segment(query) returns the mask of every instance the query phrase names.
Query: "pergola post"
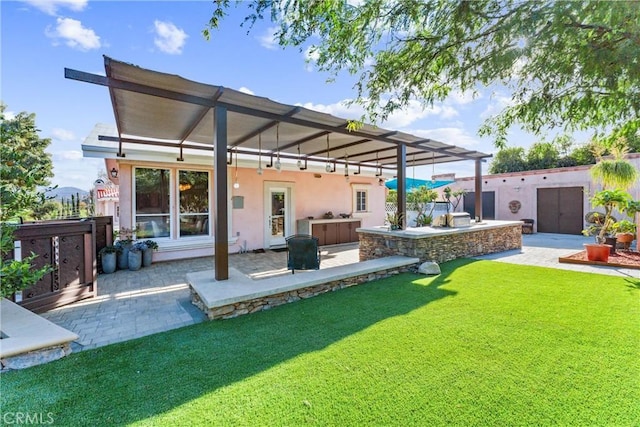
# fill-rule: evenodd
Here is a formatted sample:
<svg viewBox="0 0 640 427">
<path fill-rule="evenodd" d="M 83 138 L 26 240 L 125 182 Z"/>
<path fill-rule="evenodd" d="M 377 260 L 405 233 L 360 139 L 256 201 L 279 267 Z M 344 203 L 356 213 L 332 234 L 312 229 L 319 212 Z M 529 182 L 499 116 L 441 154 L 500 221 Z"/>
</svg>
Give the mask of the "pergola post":
<svg viewBox="0 0 640 427">
<path fill-rule="evenodd" d="M 475 162 L 475 215 L 478 220 L 482 221 L 483 217 L 482 206 L 482 160 L 478 158 Z"/>
<path fill-rule="evenodd" d="M 406 229 L 407 220 L 406 217 L 406 146 L 402 144 L 398 144 L 397 147 L 397 213 L 399 221 L 400 221 L 399 226 L 402 230 Z"/>
<path fill-rule="evenodd" d="M 228 259 L 229 261 L 228 234 L 228 223 L 227 158 L 227 109 L 223 107 L 217 106 L 213 108 L 214 120 L 213 119 L 214 133 L 214 139 L 213 143 L 214 147 L 214 208 L 213 212 L 214 218 L 214 248 L 215 252 L 214 259 L 215 280 L 219 281 L 224 280 L 228 280 L 229 276 Z"/>
</svg>

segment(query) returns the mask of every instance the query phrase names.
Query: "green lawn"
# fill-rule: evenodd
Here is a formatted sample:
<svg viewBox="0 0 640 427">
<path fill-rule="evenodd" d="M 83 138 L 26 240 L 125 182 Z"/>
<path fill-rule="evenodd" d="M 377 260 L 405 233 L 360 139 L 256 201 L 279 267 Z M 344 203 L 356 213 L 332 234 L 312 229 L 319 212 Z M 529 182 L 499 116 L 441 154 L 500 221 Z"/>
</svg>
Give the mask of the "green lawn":
<svg viewBox="0 0 640 427">
<path fill-rule="evenodd" d="M 441 265 L 443 273 L 435 278 L 405 274 L 231 320 L 210 322 L 73 355 L 57 362 L 0 375 L 2 412 L 51 413 L 56 425 L 138 424 L 143 425 L 343 425 L 551 425 L 638 426 L 640 417 L 640 280 L 483 261 L 458 260 Z"/>
</svg>

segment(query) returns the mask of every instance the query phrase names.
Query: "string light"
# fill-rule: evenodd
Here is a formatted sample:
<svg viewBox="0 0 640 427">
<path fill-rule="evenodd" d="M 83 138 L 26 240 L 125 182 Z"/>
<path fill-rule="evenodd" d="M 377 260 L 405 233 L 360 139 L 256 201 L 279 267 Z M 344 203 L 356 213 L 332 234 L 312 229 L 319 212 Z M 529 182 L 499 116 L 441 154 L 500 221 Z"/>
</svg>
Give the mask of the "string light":
<svg viewBox="0 0 640 427">
<path fill-rule="evenodd" d="M 279 123 L 277 123 L 276 130 L 276 144 L 277 156 L 276 161 L 274 166 L 277 171 L 281 172 L 280 152 L 279 149 Z"/>
<path fill-rule="evenodd" d="M 240 188 L 240 185 L 238 181 L 238 151 L 236 148 L 235 153 L 235 178 L 233 186 L 234 189 L 236 189 Z"/>
<path fill-rule="evenodd" d="M 328 173 L 332 172 L 332 168 L 329 161 L 330 157 L 330 151 L 329 134 L 327 134 L 327 162 L 325 168 L 326 172 Z"/>
</svg>

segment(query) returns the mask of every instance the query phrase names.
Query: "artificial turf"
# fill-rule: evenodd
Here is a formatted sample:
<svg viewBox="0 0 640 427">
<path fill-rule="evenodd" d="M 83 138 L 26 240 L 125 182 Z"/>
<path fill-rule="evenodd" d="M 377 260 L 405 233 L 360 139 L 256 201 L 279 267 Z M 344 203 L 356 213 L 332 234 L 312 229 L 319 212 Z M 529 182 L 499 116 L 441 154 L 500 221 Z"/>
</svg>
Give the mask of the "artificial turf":
<svg viewBox="0 0 640 427">
<path fill-rule="evenodd" d="M 640 280 L 486 261 L 457 260 L 441 265 L 442 275 L 433 277 L 404 274 L 231 320 L 210 322 L 72 355 L 54 363 L 0 375 L 2 414 L 41 413 L 59 425 L 137 424 L 144 425 L 497 425 L 640 425 Z"/>
</svg>

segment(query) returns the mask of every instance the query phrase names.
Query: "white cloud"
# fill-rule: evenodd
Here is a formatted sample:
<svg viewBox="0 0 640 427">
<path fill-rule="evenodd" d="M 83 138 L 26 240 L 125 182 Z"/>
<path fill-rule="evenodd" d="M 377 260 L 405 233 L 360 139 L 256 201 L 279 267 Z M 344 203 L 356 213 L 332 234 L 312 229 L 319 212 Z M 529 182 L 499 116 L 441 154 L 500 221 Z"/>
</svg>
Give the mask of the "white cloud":
<svg viewBox="0 0 640 427">
<path fill-rule="evenodd" d="M 7 120 L 11 120 L 15 119 L 16 115 L 16 113 L 12 111 L 4 111 L 4 119 Z"/>
<path fill-rule="evenodd" d="M 81 151 L 75 150 L 65 150 L 67 151 L 62 151 L 54 154 L 54 159 L 63 160 L 63 161 L 76 160 L 81 160 L 83 159 L 83 155 Z"/>
<path fill-rule="evenodd" d="M 470 103 L 482 97 L 480 94 L 474 95 L 474 93 L 470 91 L 463 92 L 458 90 L 454 90 L 450 94 L 447 100 L 454 104 L 461 105 L 465 105 Z"/>
<path fill-rule="evenodd" d="M 88 4 L 88 0 L 21 0 L 42 11 L 43 12 L 56 17 L 57 12 L 59 8 L 67 8 L 73 11 L 78 12 L 83 10 Z"/>
<path fill-rule="evenodd" d="M 239 89 L 238 90 L 243 93 L 251 95 L 254 95 L 254 92 L 244 86 Z"/>
<path fill-rule="evenodd" d="M 58 140 L 63 141 L 70 141 L 75 139 L 75 134 L 71 131 L 63 129 L 58 128 L 54 128 L 51 132 L 51 137 Z"/>
<path fill-rule="evenodd" d="M 449 127 L 440 128 L 425 130 L 413 130 L 409 133 L 419 136 L 436 140 L 444 143 L 467 148 L 472 147 L 477 147 L 481 142 L 471 135 L 469 135 L 463 128 Z"/>
<path fill-rule="evenodd" d="M 57 39 L 64 39 L 66 45 L 72 48 L 84 51 L 92 49 L 96 49 L 101 47 L 100 37 L 91 29 L 83 27 L 81 22 L 77 20 L 69 18 L 57 18 L 57 27 L 53 30 L 48 26 L 44 33 L 49 37 L 55 40 L 55 44 L 57 44 Z"/>
<path fill-rule="evenodd" d="M 187 38 L 189 37 L 184 30 L 177 28 L 173 23 L 156 20 L 154 22 L 156 37 L 154 43 L 162 52 L 170 54 L 181 54 Z"/>
<path fill-rule="evenodd" d="M 266 29 L 264 34 L 258 37 L 256 37 L 262 47 L 272 50 L 277 49 L 278 45 L 278 40 L 275 35 L 278 29 L 277 27 L 270 27 Z"/>
<path fill-rule="evenodd" d="M 511 98 L 506 96 L 500 95 L 496 95 L 492 98 L 492 102 L 490 102 L 480 116 L 482 119 L 486 119 L 501 112 L 503 109 L 514 104 Z"/>
</svg>

